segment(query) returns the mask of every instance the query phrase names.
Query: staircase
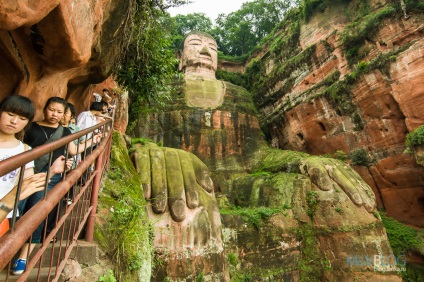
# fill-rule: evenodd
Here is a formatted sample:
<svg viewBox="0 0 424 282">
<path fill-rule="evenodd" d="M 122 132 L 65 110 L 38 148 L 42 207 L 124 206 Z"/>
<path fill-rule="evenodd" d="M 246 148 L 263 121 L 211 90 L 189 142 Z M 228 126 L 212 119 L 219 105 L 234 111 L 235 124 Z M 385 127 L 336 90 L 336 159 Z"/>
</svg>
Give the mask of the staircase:
<svg viewBox="0 0 424 282">
<path fill-rule="evenodd" d="M 38 266 L 32 270 L 27 279 L 28 282 L 45 281 L 49 281 L 55 277 L 55 272 L 56 266 L 52 266 L 50 271 L 50 262 L 60 262 L 59 257 L 63 257 L 64 250 L 62 245 L 61 249 L 60 243 L 56 243 L 54 244 L 50 244 L 45 252 L 41 261 L 41 265 L 39 278 L 37 281 L 39 269 Z M 97 244 L 87 242 L 82 240 L 78 240 L 70 255 L 70 259 L 77 258 L 77 262 L 81 265 L 90 266 L 97 264 L 99 259 L 99 250 Z M 8 281 L 13 282 L 18 280 L 19 276 L 12 275 L 10 270 L 8 278 L 7 275 L 8 270 L 5 269 L 0 272 L 0 281 Z M 71 266 L 64 268 L 64 273 L 62 273 L 57 281 L 62 282 L 66 280 L 64 276 L 68 273 L 72 274 L 74 271 Z M 41 245 L 42 244 L 38 244 L 33 252 L 34 254 Z M 53 257 L 51 260 L 52 254 L 53 252 Z"/>
</svg>

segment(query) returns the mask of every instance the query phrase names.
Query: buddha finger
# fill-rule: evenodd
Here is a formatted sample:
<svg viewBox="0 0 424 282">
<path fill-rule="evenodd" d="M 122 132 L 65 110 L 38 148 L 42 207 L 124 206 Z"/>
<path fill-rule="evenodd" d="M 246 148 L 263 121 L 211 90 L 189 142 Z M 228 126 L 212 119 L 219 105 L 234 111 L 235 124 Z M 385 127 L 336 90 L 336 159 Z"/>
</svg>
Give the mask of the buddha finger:
<svg viewBox="0 0 424 282">
<path fill-rule="evenodd" d="M 184 186 L 187 203 L 187 207 L 192 209 L 197 207 L 199 204 L 199 197 L 197 189 L 197 185 L 196 178 L 193 165 L 191 160 L 186 152 L 179 150 L 178 153 L 181 165 L 182 173 L 184 181 Z"/>
<path fill-rule="evenodd" d="M 186 202 L 184 192 L 184 182 L 182 170 L 177 150 L 173 149 L 169 150 L 165 150 L 166 173 L 168 188 L 168 203 L 171 216 L 174 221 L 179 222 L 183 221 L 186 216 Z"/>
<path fill-rule="evenodd" d="M 166 209 L 167 205 L 167 198 L 168 196 L 166 178 L 166 171 L 164 153 L 161 149 L 150 149 L 149 156 L 150 154 L 151 176 L 151 190 L 152 208 L 155 213 L 160 214 L 164 213 Z"/>
</svg>

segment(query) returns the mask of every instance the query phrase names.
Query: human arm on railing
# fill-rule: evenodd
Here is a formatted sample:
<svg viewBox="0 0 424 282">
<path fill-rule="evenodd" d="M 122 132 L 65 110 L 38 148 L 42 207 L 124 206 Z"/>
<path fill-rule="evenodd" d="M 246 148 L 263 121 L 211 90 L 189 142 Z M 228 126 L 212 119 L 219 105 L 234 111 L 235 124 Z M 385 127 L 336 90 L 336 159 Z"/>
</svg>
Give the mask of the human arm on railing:
<svg viewBox="0 0 424 282">
<path fill-rule="evenodd" d="M 33 166 L 24 170 L 24 178 L 22 182 L 20 195 L 19 196 L 19 200 L 22 200 L 28 197 L 34 193 L 43 190 L 45 186 L 46 180 L 46 173 L 40 173 L 34 174 Z M 12 190 L 1 199 L 0 200 L 0 221 L 2 221 L 14 207 L 16 197 L 18 188 L 18 185 L 15 185 Z M 66 170 L 70 169 L 72 165 L 72 158 L 66 160 L 63 155 L 55 160 L 50 168 L 49 176 L 52 176 L 58 173 L 64 172 L 66 164 Z"/>
<path fill-rule="evenodd" d="M 43 190 L 46 180 L 46 176 L 45 178 L 46 173 L 33 174 L 33 168 L 27 169 L 32 171 L 32 175 L 24 179 L 22 183 L 22 186 L 20 195 L 19 200 L 22 200 L 34 193 Z M 0 200 L 1 204 L 0 205 L 0 221 L 2 221 L 13 209 L 17 193 L 18 185 L 15 185 L 13 189 Z"/>
<path fill-rule="evenodd" d="M 74 142 L 70 142 L 68 145 L 68 149 L 69 155 L 76 155 L 76 154 L 84 152 L 85 149 L 90 147 L 100 142 L 102 135 L 101 133 L 97 133 L 97 134 L 93 136 L 93 137 L 78 145 L 77 146 Z"/>
</svg>

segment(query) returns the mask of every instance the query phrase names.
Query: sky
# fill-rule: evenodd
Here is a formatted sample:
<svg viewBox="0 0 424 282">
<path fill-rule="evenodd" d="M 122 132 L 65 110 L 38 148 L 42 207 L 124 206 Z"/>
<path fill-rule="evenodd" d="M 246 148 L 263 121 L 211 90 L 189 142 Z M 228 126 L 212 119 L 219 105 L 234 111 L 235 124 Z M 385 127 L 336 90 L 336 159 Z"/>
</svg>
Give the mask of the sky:
<svg viewBox="0 0 424 282">
<path fill-rule="evenodd" d="M 194 3 L 175 8 L 171 8 L 167 10 L 172 16 L 176 16 L 178 14 L 182 14 L 184 15 L 192 13 L 205 13 L 207 17 L 208 17 L 214 22 L 217 17 L 220 13 L 228 14 L 237 10 L 241 8 L 242 3 L 249 2 L 248 0 L 190 0 Z"/>
</svg>

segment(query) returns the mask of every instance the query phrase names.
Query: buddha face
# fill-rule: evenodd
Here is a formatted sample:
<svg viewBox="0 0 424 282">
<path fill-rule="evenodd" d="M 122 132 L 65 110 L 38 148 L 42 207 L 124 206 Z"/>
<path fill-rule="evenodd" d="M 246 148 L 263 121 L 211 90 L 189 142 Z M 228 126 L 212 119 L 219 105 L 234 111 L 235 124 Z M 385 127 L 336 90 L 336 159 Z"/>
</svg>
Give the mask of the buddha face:
<svg viewBox="0 0 424 282">
<path fill-rule="evenodd" d="M 187 69 L 187 67 L 194 67 L 202 69 L 207 69 L 212 71 L 215 73 L 217 66 L 218 55 L 217 54 L 217 45 L 215 40 L 209 37 L 205 36 L 201 34 L 191 34 L 187 36 L 184 42 L 184 47 L 181 62 L 180 69 Z"/>
</svg>

